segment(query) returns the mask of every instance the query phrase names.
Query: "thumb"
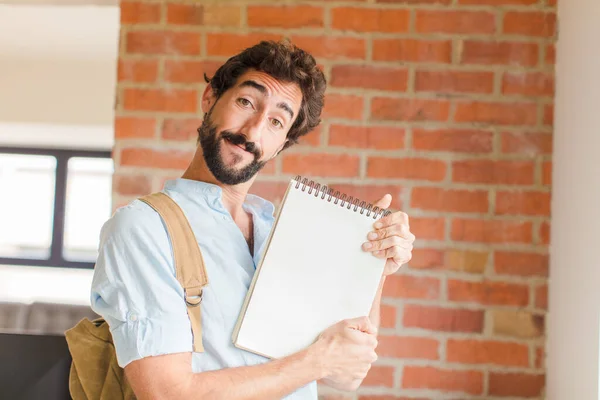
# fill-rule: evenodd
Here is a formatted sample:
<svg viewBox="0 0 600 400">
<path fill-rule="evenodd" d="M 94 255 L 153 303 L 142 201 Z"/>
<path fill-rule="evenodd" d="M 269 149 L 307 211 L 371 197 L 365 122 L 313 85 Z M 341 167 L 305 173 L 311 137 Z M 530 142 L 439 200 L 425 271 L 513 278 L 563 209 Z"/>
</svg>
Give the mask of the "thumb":
<svg viewBox="0 0 600 400">
<path fill-rule="evenodd" d="M 385 194 L 383 197 L 374 203 L 373 204 L 373 205 L 378 207 L 381 209 L 385 209 L 391 206 L 392 196 L 389 194 Z"/>
<path fill-rule="evenodd" d="M 373 334 L 377 334 L 377 330 L 368 317 L 360 317 L 348 320 L 349 324 L 349 328 L 358 330 L 366 333 Z"/>
</svg>

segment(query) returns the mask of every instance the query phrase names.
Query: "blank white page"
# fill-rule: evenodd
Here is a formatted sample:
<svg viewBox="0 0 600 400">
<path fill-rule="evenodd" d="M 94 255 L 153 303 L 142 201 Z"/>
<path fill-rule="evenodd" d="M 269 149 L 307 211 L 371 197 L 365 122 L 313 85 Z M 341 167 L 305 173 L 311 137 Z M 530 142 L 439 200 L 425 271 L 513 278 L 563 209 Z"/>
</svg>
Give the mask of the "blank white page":
<svg viewBox="0 0 600 400">
<path fill-rule="evenodd" d="M 362 250 L 361 245 L 366 241 L 375 221 L 372 214 L 368 216 L 347 207 L 328 199 L 314 196 L 315 192 L 302 191 L 302 184 L 296 189 L 296 181 L 292 179 L 267 248 L 261 260 L 245 303 L 246 309 L 241 312 L 234 338 L 234 342 L 237 347 L 272 358 L 280 358 L 305 348 L 315 341 L 323 330 L 343 319 L 368 316 L 382 275 L 385 262 Z"/>
</svg>

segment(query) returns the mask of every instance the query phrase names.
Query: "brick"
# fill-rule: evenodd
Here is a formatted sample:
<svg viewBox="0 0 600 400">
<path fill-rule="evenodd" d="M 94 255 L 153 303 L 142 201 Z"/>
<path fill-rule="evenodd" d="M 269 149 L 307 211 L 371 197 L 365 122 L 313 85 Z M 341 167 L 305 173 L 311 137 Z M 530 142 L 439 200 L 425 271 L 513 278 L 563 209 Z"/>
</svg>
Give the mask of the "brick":
<svg viewBox="0 0 600 400">
<path fill-rule="evenodd" d="M 543 347 L 537 347 L 535 353 L 535 367 L 538 368 L 545 368 L 546 363 L 545 362 L 545 348 Z"/>
<path fill-rule="evenodd" d="M 367 167 L 367 176 L 374 178 L 396 178 L 418 180 L 436 181 L 439 182 L 445 180 L 447 166 L 445 162 L 440 160 L 419 158 L 397 158 L 377 157 L 373 156 L 368 158 Z"/>
<path fill-rule="evenodd" d="M 338 60 L 352 59 L 354 60 L 366 58 L 366 43 L 365 39 L 352 37 L 336 36 L 292 36 L 292 40 L 295 45 L 309 52 L 315 57 L 319 59 Z"/>
<path fill-rule="evenodd" d="M 288 186 L 288 182 L 278 182 L 262 181 L 256 180 L 252 185 L 249 191 L 249 193 L 259 196 L 272 202 L 279 205 L 284 196 Z M 271 165 L 274 162 L 270 162 Z"/>
<path fill-rule="evenodd" d="M 413 128 L 413 148 L 417 150 L 438 151 L 446 151 L 466 153 L 490 153 L 493 148 L 493 132 L 484 130 L 464 129 L 429 129 Z"/>
<path fill-rule="evenodd" d="M 394 328 L 396 325 L 396 319 L 397 311 L 396 307 L 392 305 L 382 304 L 380 307 L 380 326 L 383 328 Z"/>
<path fill-rule="evenodd" d="M 491 364 L 504 366 L 525 367 L 529 367 L 529 350 L 528 345 L 507 342 L 495 341 L 488 341 L 465 339 L 448 339 L 447 344 L 447 361 L 452 362 L 468 364 Z"/>
<path fill-rule="evenodd" d="M 541 285 L 535 288 L 535 307 L 538 308 L 547 310 L 548 308 L 547 291 L 548 293 L 547 286 L 548 285 Z"/>
<path fill-rule="evenodd" d="M 458 0 L 458 4 L 465 5 L 482 5 L 480 6 L 489 5 L 493 6 L 510 5 L 524 5 L 522 6 L 537 4 L 540 0 Z"/>
<path fill-rule="evenodd" d="M 549 66 L 553 66 L 555 64 L 556 60 L 556 51 L 555 46 L 554 44 L 550 44 L 546 46 L 545 54 L 544 63 Z"/>
<path fill-rule="evenodd" d="M 533 253 L 510 251 L 496 251 L 494 255 L 494 260 L 495 272 L 498 274 L 503 274 L 525 276 L 539 276 L 548 277 L 549 259 L 548 254 Z"/>
<path fill-rule="evenodd" d="M 148 176 L 140 175 L 131 175 L 115 174 L 113 178 L 113 191 L 119 194 L 128 196 L 133 195 L 145 195 L 152 192 L 152 184 L 151 180 Z"/>
<path fill-rule="evenodd" d="M 171 89 L 136 89 L 130 88 L 124 90 L 124 109 L 129 110 L 152 111 L 177 112 L 197 112 L 197 101 L 198 95 L 195 90 Z"/>
<path fill-rule="evenodd" d="M 206 74 L 209 78 L 213 76 L 216 71 L 223 63 L 218 62 L 202 61 L 170 60 L 166 60 L 165 63 L 164 76 L 164 80 L 168 82 L 193 84 L 198 83 L 205 83 L 204 74 Z"/>
<path fill-rule="evenodd" d="M 435 218 L 416 217 L 412 217 L 410 221 L 411 227 L 411 232 L 417 237 L 421 240 L 440 240 L 440 241 L 445 239 L 445 229 L 446 223 L 445 219 L 441 217 Z"/>
<path fill-rule="evenodd" d="M 447 269 L 458 272 L 462 272 L 478 274 L 483 274 L 490 258 L 490 253 L 487 251 L 477 251 L 454 249 L 449 249 L 446 253 L 445 263 Z"/>
<path fill-rule="evenodd" d="M 395 368 L 391 366 L 385 366 L 373 365 L 364 379 L 361 385 L 363 387 L 367 386 L 372 387 L 386 387 L 390 388 L 394 386 L 394 376 Z"/>
<path fill-rule="evenodd" d="M 453 182 L 473 183 L 494 184 L 523 185 L 531 185 L 534 181 L 534 173 L 535 167 L 533 161 L 487 160 L 466 160 L 453 162 L 452 169 L 453 173 L 452 178 Z"/>
<path fill-rule="evenodd" d="M 539 232 L 539 236 L 542 244 L 546 244 L 546 245 L 550 244 L 550 225 L 548 222 L 544 222 L 540 225 Z"/>
<path fill-rule="evenodd" d="M 199 55 L 201 48 L 201 34 L 196 32 L 164 31 L 155 30 L 151 31 L 140 31 L 128 32 L 126 36 L 126 52 L 131 53 L 165 55 Z"/>
<path fill-rule="evenodd" d="M 511 34 L 528 36 L 547 37 L 553 37 L 556 32 L 556 16 L 555 12 L 523 11 L 508 11 L 504 14 L 503 27 L 503 32 L 506 34 Z"/>
<path fill-rule="evenodd" d="M 169 3 L 167 6 L 167 23 L 174 25 L 204 25 L 204 7 L 200 4 L 179 4 Z"/>
<path fill-rule="evenodd" d="M 552 183 L 552 162 L 550 161 L 544 161 L 542 164 L 542 184 L 545 185 L 551 185 Z"/>
<path fill-rule="evenodd" d="M 351 148 L 366 149 L 392 150 L 404 148 L 405 138 L 405 129 L 403 128 L 380 126 L 353 126 L 332 124 L 329 129 L 329 146 L 338 146 Z"/>
<path fill-rule="evenodd" d="M 160 169 L 174 169 L 183 170 L 187 168 L 193 156 L 193 152 L 168 149 L 157 150 L 146 148 L 126 148 L 121 150 L 120 160 L 121 162 L 121 166 L 129 166 L 148 167 Z"/>
<path fill-rule="evenodd" d="M 459 93 L 492 93 L 494 85 L 494 73 L 487 71 L 476 72 L 466 71 L 436 71 L 420 70 L 416 72 L 415 81 L 415 91 L 420 92 Z"/>
<path fill-rule="evenodd" d="M 545 384 L 545 374 L 512 373 L 490 372 L 489 381 L 489 394 L 493 396 L 507 396 L 530 397 L 538 397 L 542 395 Z"/>
<path fill-rule="evenodd" d="M 373 39 L 373 61 L 394 61 L 421 62 L 442 63 L 447 64 L 451 62 L 452 54 L 452 48 L 451 41 L 447 40 L 429 40 L 407 39 Z"/>
<path fill-rule="evenodd" d="M 332 87 L 356 88 L 373 89 L 391 91 L 406 91 L 408 84 L 408 68 L 392 68 L 365 66 L 344 65 L 332 66 L 330 83 Z"/>
<path fill-rule="evenodd" d="M 207 51 L 207 56 L 220 56 L 229 57 L 249 47 L 253 46 L 263 40 L 277 40 L 281 39 L 281 35 L 260 33 L 241 34 L 221 33 L 208 33 L 206 41 Z"/>
<path fill-rule="evenodd" d="M 249 5 L 247 11 L 247 18 L 248 26 L 252 27 L 275 28 L 273 27 L 284 28 L 316 28 L 323 27 L 324 23 L 324 10 L 322 7 L 308 6 L 257 6 Z"/>
<path fill-rule="evenodd" d="M 156 81 L 158 76 L 158 60 L 154 59 L 150 60 L 140 59 L 124 59 L 120 58 L 118 64 L 118 81 L 123 82 L 151 83 Z"/>
<path fill-rule="evenodd" d="M 122 1 L 120 4 L 120 21 L 121 25 L 134 24 L 151 24 L 160 22 L 161 6 L 159 3 L 150 3 L 140 2 Z"/>
<path fill-rule="evenodd" d="M 477 395 L 483 393 L 483 372 L 479 371 L 444 369 L 426 366 L 412 366 L 408 365 L 403 368 L 402 383 L 402 388 L 407 389 L 436 389 L 444 391 L 457 392 L 462 392 Z"/>
<path fill-rule="evenodd" d="M 416 10 L 415 29 L 417 33 L 438 33 L 461 34 L 493 34 L 496 30 L 495 14 L 485 11 L 468 11 L 446 10 Z"/>
<path fill-rule="evenodd" d="M 332 93 L 326 95 L 325 100 L 325 104 L 322 113 L 322 118 L 326 119 L 333 118 L 340 118 L 356 120 L 361 120 L 362 118 L 364 106 L 364 100 L 361 96 L 338 94 L 330 94 Z"/>
<path fill-rule="evenodd" d="M 163 139 L 185 141 L 198 138 L 198 129 L 202 124 L 202 118 L 166 118 L 162 125 L 162 131 L 161 136 Z"/>
<path fill-rule="evenodd" d="M 398 185 L 378 185 L 366 184 L 368 185 L 358 184 L 335 184 L 330 187 L 335 190 L 366 202 L 371 203 L 378 200 L 386 194 L 392 194 L 392 202 L 390 207 L 397 210 L 403 208 L 402 200 L 403 192 L 403 188 Z"/>
<path fill-rule="evenodd" d="M 229 6 L 219 5 L 215 3 L 213 4 L 204 4 L 204 26 L 225 27 L 240 27 L 242 19 L 242 11 L 240 6 Z"/>
<path fill-rule="evenodd" d="M 539 192 L 507 191 L 501 191 L 496 194 L 496 203 L 495 214 L 500 215 L 520 215 L 543 216 L 550 216 L 551 196 L 550 192 Z"/>
<path fill-rule="evenodd" d="M 449 5 L 451 2 L 451 0 L 375 0 L 376 3 L 389 4 L 408 4 L 412 5 L 427 4 L 432 4 Z"/>
<path fill-rule="evenodd" d="M 115 135 L 115 139 L 142 138 L 154 138 L 156 133 L 156 120 L 152 118 L 132 117 L 122 116 L 116 116 L 114 125 Z"/>
<path fill-rule="evenodd" d="M 440 295 L 440 280 L 436 278 L 415 276 L 409 275 L 399 274 L 387 276 L 383 291 L 383 296 L 388 297 L 410 299 L 421 299 L 430 300 L 439 299 Z"/>
<path fill-rule="evenodd" d="M 509 95 L 540 96 L 538 97 L 552 97 L 554 94 L 554 76 L 552 73 L 540 72 L 507 72 L 503 75 L 502 86 L 502 93 Z"/>
<path fill-rule="evenodd" d="M 452 240 L 468 242 L 485 243 L 517 243 L 528 244 L 532 243 L 532 231 L 533 227 L 532 222 L 526 221 L 494 220 L 461 219 L 456 218 L 452 221 L 451 230 L 451 236 Z"/>
<path fill-rule="evenodd" d="M 438 121 L 443 122 L 448 120 L 449 115 L 450 103 L 448 100 L 419 99 L 401 99 L 381 97 L 373 97 L 371 104 L 371 120 L 378 120 L 405 121 Z"/>
<path fill-rule="evenodd" d="M 553 126 L 554 118 L 554 109 L 553 104 L 546 104 L 548 105 L 544 105 L 543 112 L 543 124 L 549 126 Z"/>
<path fill-rule="evenodd" d="M 321 124 L 305 135 L 299 138 L 299 145 L 315 146 L 319 146 L 321 142 L 321 140 L 323 125 Z"/>
<path fill-rule="evenodd" d="M 537 124 L 537 103 L 501 102 L 471 101 L 462 101 L 457 103 L 457 108 L 455 118 L 456 122 L 471 122 L 499 125 L 533 125 Z"/>
<path fill-rule="evenodd" d="M 461 64 L 494 65 L 504 65 L 514 67 L 519 66 L 532 67 L 538 64 L 539 54 L 539 49 L 538 44 L 534 43 L 518 42 L 496 41 L 466 40 L 462 44 L 461 59 Z"/>
<path fill-rule="evenodd" d="M 450 332 L 482 333 L 484 324 L 484 311 L 480 310 L 457 309 L 407 304 L 404 307 L 402 327 L 409 328 L 418 328 L 436 331 Z"/>
<path fill-rule="evenodd" d="M 502 132 L 500 136 L 501 138 L 501 148 L 503 153 L 523 154 L 532 157 L 539 155 L 548 155 L 552 154 L 553 141 L 552 134 L 547 133 L 525 132 Z"/>
<path fill-rule="evenodd" d="M 489 204 L 488 192 L 483 190 L 449 189 L 445 189 L 433 187 L 413 187 L 411 197 L 411 208 L 416 209 L 429 210 L 443 212 L 460 212 L 483 213 L 488 212 Z"/>
<path fill-rule="evenodd" d="M 520 338 L 536 338 L 544 335 L 544 315 L 534 314 L 524 311 L 502 310 L 490 310 L 492 315 L 493 327 L 493 334 Z"/>
<path fill-rule="evenodd" d="M 399 9 L 382 9 L 351 7 L 339 7 L 331 9 L 332 23 L 332 29 L 360 32 L 370 32 L 401 33 L 408 32 L 410 15 L 409 10 Z"/>
<path fill-rule="evenodd" d="M 376 351 L 379 357 L 409 358 L 413 359 L 413 358 L 433 360 L 439 359 L 439 355 L 438 348 L 440 343 L 436 340 L 431 338 L 413 337 L 405 336 L 401 337 L 395 336 L 385 336 L 380 334 L 378 337 L 378 345 Z"/>
<path fill-rule="evenodd" d="M 304 154 L 283 154 L 283 174 L 296 174 L 314 176 L 324 176 L 353 177 L 358 176 L 359 170 L 359 156 L 354 155 L 336 154 L 322 154 L 318 153 Z"/>
<path fill-rule="evenodd" d="M 444 263 L 444 253 L 442 250 L 434 249 L 429 249 L 417 248 L 412 251 L 413 256 L 408 265 L 410 269 L 432 269 L 441 268 Z"/>
<path fill-rule="evenodd" d="M 528 285 L 502 282 L 487 281 L 479 282 L 448 279 L 448 298 L 450 301 L 465 302 L 471 302 L 486 305 L 528 306 L 529 302 L 529 291 Z"/>
</svg>

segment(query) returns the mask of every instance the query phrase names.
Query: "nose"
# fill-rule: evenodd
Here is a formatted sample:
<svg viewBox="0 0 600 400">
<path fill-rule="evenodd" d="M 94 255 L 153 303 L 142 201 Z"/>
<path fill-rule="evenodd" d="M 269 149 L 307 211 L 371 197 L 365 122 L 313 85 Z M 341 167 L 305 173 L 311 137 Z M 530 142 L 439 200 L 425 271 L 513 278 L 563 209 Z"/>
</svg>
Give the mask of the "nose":
<svg viewBox="0 0 600 400">
<path fill-rule="evenodd" d="M 246 141 L 251 142 L 260 143 L 261 139 L 262 132 L 265 127 L 266 117 L 260 113 L 255 113 L 252 117 L 248 118 L 245 122 L 242 133 L 246 136 Z"/>
</svg>

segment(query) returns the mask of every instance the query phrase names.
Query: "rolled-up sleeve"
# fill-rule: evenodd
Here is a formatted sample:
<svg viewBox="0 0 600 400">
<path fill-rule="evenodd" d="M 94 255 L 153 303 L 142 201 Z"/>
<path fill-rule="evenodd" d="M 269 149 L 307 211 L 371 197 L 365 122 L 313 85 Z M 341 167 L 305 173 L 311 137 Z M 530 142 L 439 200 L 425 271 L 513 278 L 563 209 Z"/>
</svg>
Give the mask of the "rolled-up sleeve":
<svg viewBox="0 0 600 400">
<path fill-rule="evenodd" d="M 99 255 L 95 268 L 91 291 L 91 308 L 108 322 L 113 337 L 119 365 L 124 367 L 131 362 L 145 357 L 193 351 L 191 327 L 187 313 L 182 288 L 176 278 L 172 255 L 172 249 L 162 220 L 158 214 L 143 202 L 137 200 L 129 205 L 118 210 L 102 228 L 99 250 Z"/>
</svg>

